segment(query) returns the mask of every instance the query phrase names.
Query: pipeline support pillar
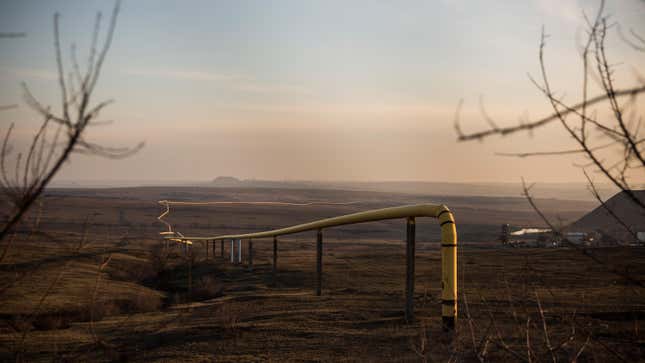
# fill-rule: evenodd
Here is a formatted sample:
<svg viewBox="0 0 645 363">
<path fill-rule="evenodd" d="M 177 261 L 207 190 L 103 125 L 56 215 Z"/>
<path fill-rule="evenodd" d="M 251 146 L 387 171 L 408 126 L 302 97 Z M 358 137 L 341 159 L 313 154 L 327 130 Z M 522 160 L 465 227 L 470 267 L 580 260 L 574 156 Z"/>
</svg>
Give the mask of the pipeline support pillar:
<svg viewBox="0 0 645 363">
<path fill-rule="evenodd" d="M 249 239 L 248 242 L 248 267 L 249 271 L 253 271 L 253 243 L 252 239 Z"/>
<path fill-rule="evenodd" d="M 415 273 L 415 219 L 410 216 L 407 220 L 406 245 L 406 281 L 405 300 L 406 298 L 405 307 L 405 320 L 409 322 L 414 319 L 414 295 Z"/>
<path fill-rule="evenodd" d="M 316 254 L 316 295 L 319 296 L 321 295 L 322 285 L 322 250 L 323 252 L 322 239 L 323 237 L 321 228 L 317 231 Z"/>
</svg>

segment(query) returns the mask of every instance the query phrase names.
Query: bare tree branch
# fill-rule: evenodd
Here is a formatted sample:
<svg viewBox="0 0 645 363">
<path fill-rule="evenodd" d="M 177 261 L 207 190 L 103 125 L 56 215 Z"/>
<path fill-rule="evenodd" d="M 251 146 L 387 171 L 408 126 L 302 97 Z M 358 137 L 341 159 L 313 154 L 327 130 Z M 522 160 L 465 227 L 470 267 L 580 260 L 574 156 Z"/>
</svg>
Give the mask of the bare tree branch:
<svg viewBox="0 0 645 363">
<path fill-rule="evenodd" d="M 614 185 L 626 194 L 630 201 L 645 211 L 645 202 L 636 196 L 631 185 L 632 175 L 640 175 L 645 169 L 645 147 L 644 138 L 640 134 L 641 118 L 636 115 L 636 102 L 638 95 L 645 93 L 645 79 L 636 79 L 641 84 L 630 88 L 616 89 L 613 65 L 609 61 L 605 46 L 608 32 L 612 26 L 603 15 L 605 1 L 601 1 L 597 14 L 593 19 L 585 18 L 588 27 L 586 40 L 581 46 L 582 76 L 581 99 L 578 103 L 570 105 L 557 96 L 552 88 L 545 60 L 545 52 L 547 36 L 543 30 L 541 35 L 538 54 L 541 80 L 539 82 L 529 75 L 530 80 L 548 101 L 553 111 L 549 116 L 530 122 L 521 122 L 516 126 L 502 127 L 489 116 L 480 99 L 480 111 L 489 126 L 486 130 L 468 134 L 463 133 L 459 120 L 462 102 L 457 109 L 454 124 L 459 141 L 482 140 L 493 135 L 510 135 L 524 130 L 531 131 L 555 122 L 559 123 L 567 136 L 575 142 L 575 147 L 558 150 L 506 153 L 497 153 L 497 155 L 519 157 L 581 155 L 589 161 L 582 166 L 586 168 L 592 167 Z M 589 79 L 593 75 L 603 92 L 593 97 L 589 97 Z M 601 120 L 596 117 L 596 111 L 589 108 L 602 105 L 608 106 L 610 115 Z M 645 39 L 632 31 L 633 41 L 645 44 Z M 601 138 L 609 139 L 607 143 L 593 146 L 592 141 Z M 576 116 L 578 122 L 571 120 L 570 116 Z"/>
<path fill-rule="evenodd" d="M 40 115 L 44 121 L 34 136 L 24 158 L 22 152 L 16 155 L 14 163 L 14 174 L 9 169 L 8 159 L 11 152 L 9 141 L 15 125 L 10 126 L 3 141 L 0 156 L 0 191 L 13 203 L 13 210 L 8 221 L 0 230 L 0 240 L 4 239 L 42 193 L 72 153 L 82 153 L 118 159 L 132 155 L 143 147 L 141 143 L 132 148 L 121 148 L 105 146 L 86 141 L 85 131 L 87 126 L 93 125 L 95 120 L 103 109 L 113 101 L 109 100 L 92 104 L 92 97 L 115 31 L 121 1 L 117 0 L 112 11 L 104 42 L 99 46 L 98 41 L 102 16 L 99 12 L 96 17 L 88 59 L 87 69 L 83 75 L 76 56 L 76 48 L 72 44 L 71 51 L 72 74 L 67 81 L 66 77 L 59 27 L 60 14 L 54 15 L 54 45 L 60 95 L 60 114 L 56 114 L 36 99 L 27 86 L 23 84 L 26 103 Z M 55 128 L 53 135 L 48 131 L 51 125 Z"/>
<path fill-rule="evenodd" d="M 23 32 L 0 32 L 0 38 L 22 38 L 27 36 L 27 33 Z"/>
<path fill-rule="evenodd" d="M 554 156 L 563 155 L 580 154 L 585 153 L 585 149 L 575 149 L 573 150 L 547 151 L 537 152 L 508 153 L 503 153 L 499 152 L 494 154 L 501 156 L 508 156 L 524 158 L 524 157 L 539 156 Z M 614 142 L 593 148 L 589 149 L 593 151 L 604 149 L 614 145 Z"/>
<path fill-rule="evenodd" d="M 520 131 L 537 129 L 555 121 L 559 120 L 559 117 L 568 115 L 576 110 L 582 109 L 583 105 L 589 106 L 608 100 L 606 93 L 595 97 L 591 98 L 586 102 L 581 102 L 569 107 L 570 110 L 561 111 L 558 117 L 558 113 L 554 113 L 541 119 L 534 121 L 513 126 L 484 130 L 468 134 L 462 133 L 458 133 L 458 141 L 466 141 L 483 139 L 495 135 L 506 135 L 515 133 Z M 617 97 L 634 96 L 645 92 L 645 85 L 627 89 L 615 91 L 614 95 Z M 455 129 L 461 130 L 458 115 L 456 117 Z"/>
<path fill-rule="evenodd" d="M 0 105 L 0 111 L 3 111 L 17 108 L 19 106 L 16 104 L 10 104 L 8 105 Z"/>
</svg>

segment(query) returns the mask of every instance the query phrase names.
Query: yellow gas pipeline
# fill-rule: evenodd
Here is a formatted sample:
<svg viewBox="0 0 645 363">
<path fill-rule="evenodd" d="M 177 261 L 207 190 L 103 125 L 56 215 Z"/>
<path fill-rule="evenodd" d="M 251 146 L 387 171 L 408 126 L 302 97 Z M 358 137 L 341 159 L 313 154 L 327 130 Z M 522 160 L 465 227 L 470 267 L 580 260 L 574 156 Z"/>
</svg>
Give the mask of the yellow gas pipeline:
<svg viewBox="0 0 645 363">
<path fill-rule="evenodd" d="M 442 296 L 442 319 L 445 327 L 450 329 L 454 327 L 457 315 L 457 238 L 456 227 L 453 215 L 446 205 L 420 204 L 379 209 L 355 213 L 311 222 L 274 230 L 260 232 L 202 237 L 165 237 L 174 241 L 201 241 L 233 240 L 267 238 L 275 237 L 308 231 L 320 231 L 325 228 L 368 222 L 392 219 L 408 219 L 416 217 L 430 217 L 439 219 L 441 231 Z"/>
</svg>

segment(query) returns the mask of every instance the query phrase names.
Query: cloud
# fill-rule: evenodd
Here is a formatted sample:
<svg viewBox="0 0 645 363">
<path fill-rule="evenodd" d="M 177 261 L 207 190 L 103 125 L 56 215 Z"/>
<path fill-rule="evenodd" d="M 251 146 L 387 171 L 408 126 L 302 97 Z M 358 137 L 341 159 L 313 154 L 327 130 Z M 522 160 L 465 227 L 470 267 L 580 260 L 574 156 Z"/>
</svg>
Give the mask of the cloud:
<svg viewBox="0 0 645 363">
<path fill-rule="evenodd" d="M 216 82 L 224 86 L 238 91 L 252 93 L 278 93 L 301 94 L 306 94 L 310 93 L 308 89 L 302 86 L 298 85 L 284 83 L 263 81 L 250 77 L 240 75 L 200 71 L 159 69 L 155 70 L 131 69 L 124 72 L 132 76 L 139 76 L 202 82 Z"/>
</svg>

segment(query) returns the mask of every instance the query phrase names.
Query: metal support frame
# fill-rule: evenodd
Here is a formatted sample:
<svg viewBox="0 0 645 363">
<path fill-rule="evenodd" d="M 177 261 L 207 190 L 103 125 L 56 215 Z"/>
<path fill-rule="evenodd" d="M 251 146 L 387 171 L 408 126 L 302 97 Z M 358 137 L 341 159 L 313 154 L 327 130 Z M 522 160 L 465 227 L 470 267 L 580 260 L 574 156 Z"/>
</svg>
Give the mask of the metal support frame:
<svg viewBox="0 0 645 363">
<path fill-rule="evenodd" d="M 322 290 L 322 257 L 323 245 L 322 247 L 323 240 L 322 229 L 317 230 L 316 253 L 316 295 L 320 297 Z"/>
<path fill-rule="evenodd" d="M 240 264 L 242 263 L 242 239 L 238 239 L 237 243 L 238 247 L 237 263 Z"/>
<path fill-rule="evenodd" d="M 193 237 L 183 236 L 166 238 L 173 241 L 183 242 L 184 251 L 188 251 L 188 245 L 197 240 L 220 240 L 222 253 L 224 252 L 223 240 L 231 240 L 231 262 L 236 263 L 234 241 L 238 240 L 237 262 L 241 264 L 241 239 L 273 238 L 273 277 L 275 282 L 277 270 L 277 237 L 307 231 L 317 230 L 316 253 L 316 295 L 320 296 L 322 291 L 322 230 L 326 228 L 360 223 L 403 218 L 407 220 L 406 249 L 406 271 L 405 304 L 404 312 L 406 320 L 414 320 L 415 243 L 415 217 L 430 217 L 438 219 L 441 231 L 441 306 L 443 328 L 449 331 L 454 330 L 457 313 L 457 234 L 453 215 L 445 205 L 421 204 L 378 209 L 329 218 L 279 229 L 252 233 L 206 237 Z M 249 244 L 250 254 L 249 258 L 252 265 L 252 248 Z"/>
<path fill-rule="evenodd" d="M 232 238 L 230 241 L 230 261 L 231 263 L 235 263 L 235 250 L 234 241 Z"/>
<path fill-rule="evenodd" d="M 249 271 L 253 271 L 253 243 L 252 239 L 249 239 L 248 242 L 248 267 Z"/>
<path fill-rule="evenodd" d="M 406 242 L 406 276 L 405 299 L 405 317 L 406 321 L 410 321 L 414 320 L 414 301 L 415 267 L 415 219 L 411 217 L 407 219 Z"/>
<path fill-rule="evenodd" d="M 274 236 L 273 239 L 273 260 L 272 269 L 273 283 L 275 284 L 277 280 L 277 268 L 278 248 L 278 241 L 276 236 Z"/>
</svg>

